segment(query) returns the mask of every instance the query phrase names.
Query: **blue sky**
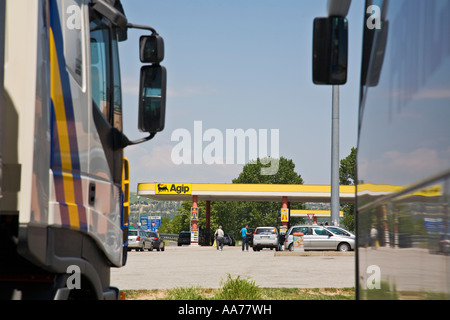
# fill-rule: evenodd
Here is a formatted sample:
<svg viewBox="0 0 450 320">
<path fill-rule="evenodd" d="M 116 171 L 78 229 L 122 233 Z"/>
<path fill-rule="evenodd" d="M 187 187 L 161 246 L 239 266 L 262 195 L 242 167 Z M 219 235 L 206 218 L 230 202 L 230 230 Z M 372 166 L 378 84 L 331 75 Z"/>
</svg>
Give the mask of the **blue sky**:
<svg viewBox="0 0 450 320">
<path fill-rule="evenodd" d="M 312 83 L 312 24 L 315 17 L 326 16 L 327 0 L 305 0 L 229 0 L 225 1 L 197 0 L 186 1 L 176 0 L 164 1 L 122 0 L 123 6 L 130 23 L 151 25 L 165 40 L 165 57 L 162 63 L 168 70 L 166 123 L 165 130 L 149 142 L 125 148 L 125 155 L 130 159 L 131 175 L 131 190 L 135 191 L 138 182 L 197 182 L 228 183 L 241 172 L 242 165 L 173 164 L 170 153 L 179 142 L 171 141 L 172 132 L 183 127 L 194 135 L 194 121 L 202 121 L 203 131 L 212 128 L 217 129 L 225 135 L 226 129 L 279 129 L 279 154 L 294 161 L 297 171 L 303 178 L 305 184 L 329 184 L 331 167 L 331 86 L 317 86 Z M 349 71 L 347 84 L 340 87 L 340 158 L 346 157 L 357 143 L 357 123 L 363 14 L 363 1 L 353 1 L 348 15 L 349 25 Z M 129 40 L 120 44 L 124 111 L 124 131 L 131 140 L 144 136 L 137 129 L 137 110 L 140 61 L 138 54 L 138 39 L 142 32 L 135 30 L 129 30 Z"/>
</svg>

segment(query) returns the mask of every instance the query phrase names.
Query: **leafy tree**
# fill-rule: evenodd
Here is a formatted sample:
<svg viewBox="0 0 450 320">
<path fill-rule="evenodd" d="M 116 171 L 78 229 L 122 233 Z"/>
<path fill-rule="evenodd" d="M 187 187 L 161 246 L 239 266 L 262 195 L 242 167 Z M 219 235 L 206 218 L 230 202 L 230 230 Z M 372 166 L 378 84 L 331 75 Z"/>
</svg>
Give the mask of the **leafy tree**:
<svg viewBox="0 0 450 320">
<path fill-rule="evenodd" d="M 210 206 L 215 208 L 214 217 L 211 213 L 211 227 L 217 228 L 221 224 L 225 231 L 236 234 L 247 223 L 249 227 L 266 226 L 281 226 L 281 217 L 280 212 L 281 206 L 281 202 L 266 202 L 244 201 L 236 202 L 216 202 Z M 233 183 L 252 184 L 304 184 L 300 174 L 295 172 L 295 165 L 292 160 L 281 157 L 278 161 L 278 171 L 272 175 L 261 175 L 261 168 L 269 166 L 272 159 L 258 159 L 245 165 L 242 171 L 237 178 L 232 180 Z M 291 203 L 291 209 L 304 209 L 305 207 L 303 203 Z"/>
<path fill-rule="evenodd" d="M 350 154 L 345 158 L 340 161 L 339 180 L 340 184 L 343 185 L 353 185 L 355 184 L 356 168 L 356 148 L 352 147 L 351 150 Z"/>
<path fill-rule="evenodd" d="M 349 155 L 345 158 L 340 161 L 339 179 L 341 185 L 354 185 L 356 180 L 356 156 L 357 148 L 352 147 Z M 355 207 L 354 203 L 349 203 L 344 205 L 343 206 L 344 216 L 341 222 L 346 229 L 350 230 L 355 230 L 355 222 L 354 217 Z"/>
<path fill-rule="evenodd" d="M 249 163 L 244 166 L 242 171 L 240 175 L 235 179 L 233 179 L 232 183 L 255 184 L 303 184 L 303 180 L 300 174 L 295 173 L 295 165 L 292 160 L 282 157 L 279 159 L 272 159 L 270 158 L 258 159 Z M 271 175 L 261 175 L 261 169 L 270 166 L 271 161 L 278 161 L 278 170 L 275 174 Z"/>
<path fill-rule="evenodd" d="M 282 202 L 229 201 L 212 201 L 210 208 L 210 224 L 212 233 L 219 225 L 223 226 L 224 231 L 238 235 L 240 229 L 247 223 L 249 227 L 266 226 L 281 226 L 281 218 L 280 211 Z M 304 184 L 300 174 L 295 172 L 295 165 L 292 160 L 282 157 L 278 160 L 278 171 L 272 175 L 261 175 L 261 168 L 270 166 L 270 158 L 258 159 L 245 165 L 238 177 L 232 180 L 233 183 L 254 184 Z M 183 230 L 189 230 L 190 209 L 192 205 L 192 201 L 184 201 L 178 210 L 179 214 L 172 220 L 167 228 L 171 233 L 176 234 Z M 206 201 L 199 201 L 198 205 L 199 209 L 199 218 L 198 225 L 201 229 L 206 227 Z M 304 203 L 291 203 L 291 209 L 305 209 Z"/>
<path fill-rule="evenodd" d="M 240 229 L 247 223 L 250 227 L 264 226 L 281 226 L 281 221 L 280 212 L 281 206 L 281 202 L 229 201 L 212 201 L 210 214 L 211 230 L 212 232 L 221 224 L 225 232 L 229 232 L 237 235 Z M 278 171 L 272 175 L 261 175 L 261 168 L 270 166 L 270 159 L 258 159 L 245 165 L 238 177 L 232 180 L 233 183 L 254 184 L 303 184 L 303 180 L 300 174 L 295 171 L 295 165 L 292 160 L 281 157 L 278 161 Z M 177 234 L 181 231 L 190 229 L 190 210 L 192 205 L 192 201 L 184 201 L 178 211 L 179 213 L 170 222 L 165 219 L 159 232 Z M 356 178 L 356 148 L 352 148 L 350 154 L 345 158 L 340 161 L 340 185 L 354 185 Z M 355 226 L 354 221 L 354 203 L 343 205 L 344 217 L 341 222 L 344 227 L 350 230 L 354 230 Z M 206 227 L 206 202 L 201 200 L 198 204 L 199 210 L 199 220 L 198 225 L 201 229 Z M 305 209 L 304 203 L 291 203 L 291 209 Z M 304 222 L 302 218 L 291 218 L 291 224 L 300 223 Z"/>
</svg>

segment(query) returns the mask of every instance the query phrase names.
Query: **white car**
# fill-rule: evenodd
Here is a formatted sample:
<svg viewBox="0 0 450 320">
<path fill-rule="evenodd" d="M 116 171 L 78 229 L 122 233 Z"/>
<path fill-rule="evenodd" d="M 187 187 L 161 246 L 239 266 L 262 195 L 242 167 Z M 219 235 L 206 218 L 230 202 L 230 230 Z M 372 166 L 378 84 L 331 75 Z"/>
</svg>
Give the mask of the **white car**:
<svg viewBox="0 0 450 320">
<path fill-rule="evenodd" d="M 253 235 L 253 250 L 255 251 L 259 251 L 263 248 L 275 248 L 278 252 L 278 248 L 279 238 L 277 229 L 274 227 L 257 227 L 254 232 Z"/>
<path fill-rule="evenodd" d="M 293 233 L 304 233 L 303 242 L 305 250 L 336 250 L 344 252 L 347 251 L 354 250 L 355 246 L 355 239 L 349 236 L 345 236 L 336 234 L 322 226 L 312 225 L 303 225 L 299 226 L 292 226 L 285 235 L 284 249 L 292 251 L 294 250 L 293 239 Z"/>
</svg>

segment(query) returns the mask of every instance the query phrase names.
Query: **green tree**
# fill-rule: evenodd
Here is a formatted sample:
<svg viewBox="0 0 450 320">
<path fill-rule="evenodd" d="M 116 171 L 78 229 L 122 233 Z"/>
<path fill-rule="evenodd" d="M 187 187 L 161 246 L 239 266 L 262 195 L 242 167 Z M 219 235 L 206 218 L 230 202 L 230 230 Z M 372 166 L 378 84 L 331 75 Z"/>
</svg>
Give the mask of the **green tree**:
<svg viewBox="0 0 450 320">
<path fill-rule="evenodd" d="M 232 233 L 236 236 L 241 228 L 247 223 L 249 227 L 266 226 L 281 226 L 281 220 L 280 212 L 281 206 L 281 202 L 228 201 L 211 201 L 210 220 L 211 233 L 221 225 L 226 233 Z M 258 159 L 245 165 L 238 177 L 232 180 L 233 183 L 254 184 L 304 184 L 300 174 L 295 171 L 295 165 L 292 160 L 281 157 L 278 161 L 278 171 L 272 175 L 261 175 L 261 168 L 270 166 L 270 159 Z M 184 230 L 189 230 L 190 209 L 192 205 L 192 201 L 184 201 L 178 210 L 179 214 L 172 220 L 167 228 L 171 233 L 176 234 Z M 206 201 L 199 201 L 198 205 L 199 209 L 199 217 L 198 226 L 202 229 L 206 227 Z M 291 209 L 305 209 L 304 203 L 291 203 Z"/>
<path fill-rule="evenodd" d="M 210 206 L 216 210 L 211 215 L 211 227 L 217 228 L 221 224 L 225 231 L 236 234 L 247 223 L 249 227 L 266 226 L 281 226 L 281 220 L 280 212 L 281 206 L 281 202 L 266 202 L 244 201 L 236 202 L 216 202 Z M 270 166 L 270 158 L 258 159 L 245 165 L 238 177 L 232 180 L 233 183 L 252 184 L 304 184 L 300 174 L 295 171 L 295 165 L 292 160 L 282 157 L 278 160 L 278 171 L 272 175 L 261 175 L 261 168 Z M 291 209 L 304 209 L 305 207 L 303 203 L 291 203 Z"/>
<path fill-rule="evenodd" d="M 352 147 L 351 150 L 350 154 L 345 158 L 340 161 L 339 180 L 340 184 L 343 185 L 353 185 L 355 184 L 356 170 L 356 148 Z"/>
<path fill-rule="evenodd" d="M 349 155 L 345 158 L 340 161 L 339 179 L 341 185 L 354 185 L 356 180 L 356 158 L 357 148 L 352 147 Z M 354 203 L 349 203 L 344 205 L 343 206 L 344 216 L 341 222 L 346 229 L 350 230 L 355 230 L 355 221 L 354 217 L 355 207 Z"/>
<path fill-rule="evenodd" d="M 279 159 L 275 159 L 275 161 L 278 161 L 278 170 L 275 174 L 271 175 L 262 175 L 261 170 L 262 168 L 270 166 L 273 159 L 269 158 L 259 159 L 259 158 L 255 161 L 250 162 L 244 166 L 242 171 L 237 178 L 232 181 L 233 183 L 254 184 L 303 184 L 303 180 L 301 177 L 301 175 L 295 172 L 295 165 L 292 160 L 282 157 Z M 267 165 L 264 163 L 270 163 Z"/>
</svg>

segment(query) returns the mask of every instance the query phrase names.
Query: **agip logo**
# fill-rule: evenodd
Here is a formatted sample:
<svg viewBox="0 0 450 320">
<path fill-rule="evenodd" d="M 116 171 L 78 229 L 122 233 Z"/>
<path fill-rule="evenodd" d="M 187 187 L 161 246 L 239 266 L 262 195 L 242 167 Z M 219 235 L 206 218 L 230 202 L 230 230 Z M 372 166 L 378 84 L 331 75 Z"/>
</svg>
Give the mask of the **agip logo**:
<svg viewBox="0 0 450 320">
<path fill-rule="evenodd" d="M 155 194 L 177 194 L 175 195 L 184 194 L 191 194 L 191 184 L 186 184 L 166 183 L 156 183 L 155 192 Z"/>
</svg>

